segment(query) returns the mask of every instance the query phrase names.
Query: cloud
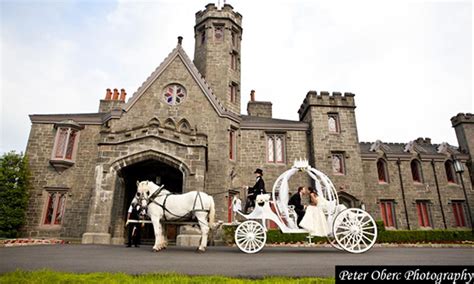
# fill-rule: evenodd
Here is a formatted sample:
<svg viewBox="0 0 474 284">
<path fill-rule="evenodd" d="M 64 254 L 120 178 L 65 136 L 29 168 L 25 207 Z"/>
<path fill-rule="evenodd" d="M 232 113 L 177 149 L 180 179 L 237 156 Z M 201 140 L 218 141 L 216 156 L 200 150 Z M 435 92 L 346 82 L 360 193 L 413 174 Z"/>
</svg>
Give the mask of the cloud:
<svg viewBox="0 0 474 284">
<path fill-rule="evenodd" d="M 444 141 L 457 144 L 449 118 L 459 112 L 472 112 L 472 30 L 471 26 L 472 8 L 471 2 L 385 1 L 229 1 L 243 16 L 242 69 L 242 109 L 245 113 L 250 90 L 255 88 L 258 100 L 273 101 L 274 117 L 296 120 L 299 107 L 308 90 L 352 92 L 356 94 L 358 127 L 360 139 L 372 141 L 376 139 L 392 142 L 405 142 L 420 136 L 431 136 L 436 144 Z M 42 3 L 2 2 L 1 65 L 1 126 L 0 152 L 25 149 L 30 126 L 28 113 L 68 113 L 95 112 L 106 88 L 125 88 L 130 97 L 176 45 L 178 35 L 184 36 L 183 47 L 192 59 L 194 50 L 194 14 L 210 1 L 167 1 L 46 2 Z"/>
</svg>

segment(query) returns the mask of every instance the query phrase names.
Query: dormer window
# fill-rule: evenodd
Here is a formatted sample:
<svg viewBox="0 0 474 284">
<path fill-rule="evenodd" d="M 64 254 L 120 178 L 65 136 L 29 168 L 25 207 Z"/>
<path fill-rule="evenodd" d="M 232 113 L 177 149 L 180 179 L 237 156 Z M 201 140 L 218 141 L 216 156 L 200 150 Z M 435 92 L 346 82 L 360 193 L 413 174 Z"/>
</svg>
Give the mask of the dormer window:
<svg viewBox="0 0 474 284">
<path fill-rule="evenodd" d="M 77 146 L 79 141 L 79 132 L 83 127 L 78 124 L 72 120 L 66 120 L 55 124 L 54 127 L 56 130 L 55 140 L 50 164 L 57 169 L 63 170 L 71 166 L 75 163 L 75 158 L 77 150 Z"/>
</svg>

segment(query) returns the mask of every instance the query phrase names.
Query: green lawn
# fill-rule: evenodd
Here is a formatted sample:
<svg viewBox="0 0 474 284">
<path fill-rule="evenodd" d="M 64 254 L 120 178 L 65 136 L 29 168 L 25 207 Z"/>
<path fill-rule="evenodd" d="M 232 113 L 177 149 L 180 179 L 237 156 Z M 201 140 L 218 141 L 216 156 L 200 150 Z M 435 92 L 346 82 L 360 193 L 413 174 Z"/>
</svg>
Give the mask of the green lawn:
<svg viewBox="0 0 474 284">
<path fill-rule="evenodd" d="M 232 283 L 236 284 L 251 283 L 280 283 L 284 284 L 293 283 L 319 283 L 323 284 L 330 283 L 335 283 L 334 278 L 299 278 L 271 277 L 253 280 L 249 279 L 234 278 L 218 276 L 189 276 L 177 274 L 153 274 L 131 275 L 120 273 L 92 273 L 82 274 L 58 272 L 47 270 L 42 270 L 30 272 L 22 271 L 21 270 L 0 275 L 0 283 L 81 283 L 167 283 L 171 284 L 178 283 Z"/>
</svg>

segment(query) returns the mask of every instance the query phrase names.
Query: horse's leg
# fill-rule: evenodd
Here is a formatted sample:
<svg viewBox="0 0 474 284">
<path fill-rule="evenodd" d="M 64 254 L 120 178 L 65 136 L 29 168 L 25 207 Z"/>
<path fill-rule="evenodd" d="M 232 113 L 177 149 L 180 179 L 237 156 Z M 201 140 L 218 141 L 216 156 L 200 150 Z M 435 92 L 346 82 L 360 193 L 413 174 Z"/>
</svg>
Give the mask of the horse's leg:
<svg viewBox="0 0 474 284">
<path fill-rule="evenodd" d="M 162 248 L 162 227 L 159 218 L 152 218 L 152 220 L 155 236 L 155 243 L 153 247 L 153 251 L 160 251 Z"/>
<path fill-rule="evenodd" d="M 201 231 L 201 240 L 200 245 L 198 248 L 198 252 L 205 252 L 207 244 L 209 229 L 209 225 L 207 219 L 208 212 L 196 212 L 195 214 L 197 221 L 198 219 L 200 229 Z"/>
</svg>

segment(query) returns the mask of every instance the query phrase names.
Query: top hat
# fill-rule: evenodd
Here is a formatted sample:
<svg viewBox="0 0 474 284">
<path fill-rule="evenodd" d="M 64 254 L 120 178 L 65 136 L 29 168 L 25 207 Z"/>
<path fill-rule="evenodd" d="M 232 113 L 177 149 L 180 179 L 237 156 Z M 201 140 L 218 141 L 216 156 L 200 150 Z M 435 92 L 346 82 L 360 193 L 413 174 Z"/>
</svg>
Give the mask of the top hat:
<svg viewBox="0 0 474 284">
<path fill-rule="evenodd" d="M 263 175 L 263 171 L 261 169 L 257 168 L 254 173 L 259 173 L 257 174 Z"/>
</svg>

